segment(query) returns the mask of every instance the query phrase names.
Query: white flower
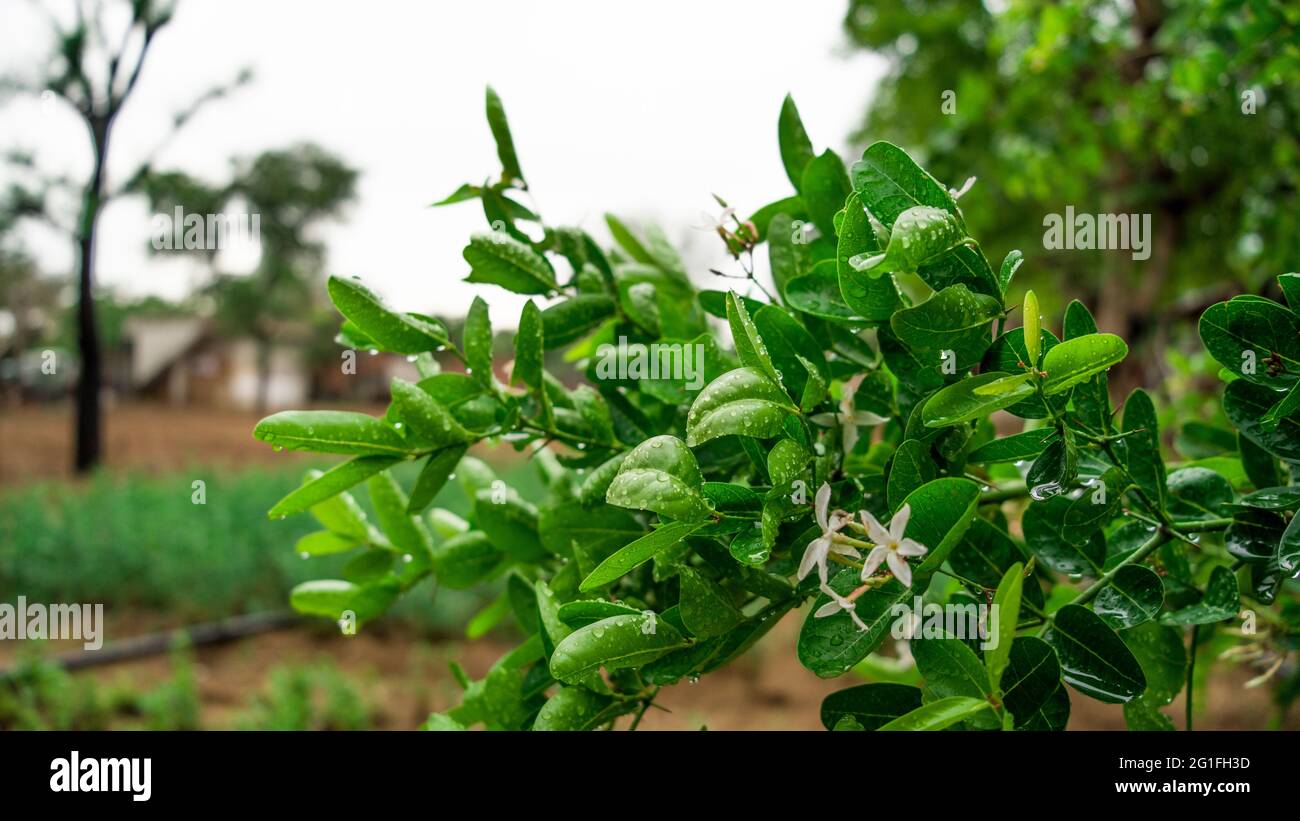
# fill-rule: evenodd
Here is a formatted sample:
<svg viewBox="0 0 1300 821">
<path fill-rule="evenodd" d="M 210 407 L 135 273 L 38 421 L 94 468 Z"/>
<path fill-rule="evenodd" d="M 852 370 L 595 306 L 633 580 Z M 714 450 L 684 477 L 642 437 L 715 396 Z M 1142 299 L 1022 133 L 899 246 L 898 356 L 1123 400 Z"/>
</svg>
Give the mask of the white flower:
<svg viewBox="0 0 1300 821">
<path fill-rule="evenodd" d="M 826 586 L 828 574 L 827 565 L 829 554 L 833 553 L 860 559 L 860 554 L 853 547 L 835 542 L 832 537 L 852 518 L 843 511 L 828 512 L 832 490 L 828 483 L 823 483 L 816 494 L 814 510 L 817 524 L 821 529 L 821 535 L 808 544 L 797 574 L 797 579 L 802 580 L 816 567 L 821 585 Z"/>
<path fill-rule="evenodd" d="M 896 579 L 907 588 L 911 585 L 912 571 L 905 558 L 924 555 L 928 548 L 913 539 L 903 537 L 910 517 L 910 506 L 905 505 L 894 514 L 887 530 L 869 513 L 861 510 L 860 515 L 870 540 L 875 544 L 864 562 L 861 578 L 865 581 L 879 568 L 882 563 L 886 563 Z"/>
<path fill-rule="evenodd" d="M 859 438 L 858 427 L 871 427 L 888 422 L 888 418 L 866 411 L 856 411 L 854 401 L 855 394 L 865 375 L 857 374 L 844 383 L 838 413 L 823 413 L 814 415 L 810 418 L 814 423 L 826 426 L 837 424 L 841 426 L 843 448 L 845 453 L 851 452 Z"/>
<path fill-rule="evenodd" d="M 855 611 L 855 602 L 838 594 L 827 585 L 823 584 L 820 590 L 830 597 L 831 601 L 819 608 L 814 614 L 816 618 L 826 618 L 841 610 L 847 611 L 854 622 L 860 630 L 867 631 L 868 627 L 857 615 Z"/>
</svg>

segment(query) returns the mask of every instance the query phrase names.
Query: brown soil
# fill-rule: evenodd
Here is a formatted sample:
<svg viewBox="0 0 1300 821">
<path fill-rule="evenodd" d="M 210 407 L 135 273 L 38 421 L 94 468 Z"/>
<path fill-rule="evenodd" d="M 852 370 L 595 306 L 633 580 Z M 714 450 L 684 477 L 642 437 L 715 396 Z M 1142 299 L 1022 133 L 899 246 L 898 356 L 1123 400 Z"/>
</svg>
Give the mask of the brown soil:
<svg viewBox="0 0 1300 821">
<path fill-rule="evenodd" d="M 386 729 L 412 729 L 432 712 L 446 710 L 458 704 L 461 690 L 449 672 L 448 661 L 458 661 L 472 677 L 480 678 L 511 645 L 504 636 L 471 642 L 430 640 L 393 626 L 377 625 L 349 638 L 318 626 L 291 629 L 194 651 L 195 671 L 201 702 L 201 724 L 206 728 L 227 727 L 268 684 L 271 671 L 278 666 L 331 662 L 357 689 L 374 711 L 374 727 Z M 822 681 L 798 664 L 793 651 L 800 617 L 788 616 L 767 638 L 737 662 L 692 684 L 684 683 L 665 689 L 641 723 L 642 730 L 820 730 L 819 707 L 826 694 L 862 682 L 854 676 Z M 1219 668 L 1202 700 L 1196 720 L 1198 729 L 1264 729 L 1270 712 L 1268 689 L 1245 690 L 1242 686 L 1249 676 L 1237 669 Z M 151 688 L 171 676 L 171 665 L 166 655 L 78 672 L 106 684 Z M 1121 709 L 1072 693 L 1071 730 L 1125 729 Z M 135 618 L 113 630 L 115 636 L 163 627 L 157 620 Z M 1166 710 L 1179 728 L 1183 727 L 1182 699 Z M 0 666 L 13 661 L 11 645 L 0 645 Z M 1300 716 L 1293 714 L 1286 728 L 1300 730 Z M 66 652 L 78 648 L 51 643 L 51 652 Z"/>
</svg>

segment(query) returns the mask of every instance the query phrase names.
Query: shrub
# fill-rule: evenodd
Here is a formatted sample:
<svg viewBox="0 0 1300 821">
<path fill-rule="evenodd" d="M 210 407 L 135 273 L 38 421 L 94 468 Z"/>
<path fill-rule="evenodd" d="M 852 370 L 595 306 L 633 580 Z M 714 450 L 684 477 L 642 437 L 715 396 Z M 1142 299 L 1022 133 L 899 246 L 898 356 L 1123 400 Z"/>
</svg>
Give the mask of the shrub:
<svg viewBox="0 0 1300 821">
<path fill-rule="evenodd" d="M 1013 249 L 995 270 L 966 229 L 958 197 L 893 144 L 873 143 L 850 169 L 831 150 L 816 154 L 788 98 L 778 125 L 782 160 L 796 192 L 743 220 L 726 208 L 716 230 L 759 300 L 732 291 L 697 290 L 663 234 L 606 217 L 617 248 L 603 248 L 581 228 L 547 226 L 523 201 L 527 188 L 500 102 L 489 89 L 487 112 L 504 171 L 495 182 L 463 186 L 443 203 L 479 200 L 493 230 L 468 241 L 469 281 L 553 300 L 544 310 L 530 299 L 520 315 L 509 385 L 494 375 L 488 303 L 476 297 L 457 345 L 437 318 L 391 310 L 357 280 L 331 278 L 328 291 L 343 317 L 341 344 L 414 356 L 423 378 L 416 384 L 395 379 L 387 415 L 287 411 L 261 421 L 254 435 L 277 447 L 349 455 L 348 461 L 310 478 L 271 510 L 273 518 L 310 510 L 324 527 L 296 545 L 307 554 L 353 553 L 340 578 L 304 583 L 292 592 L 294 607 L 350 625 L 379 615 L 423 577 L 457 589 L 505 576 L 505 593 L 475 619 L 475 634 L 512 614 L 527 638 L 465 689 L 463 704 L 428 721 L 429 728 L 577 729 L 638 722 L 660 687 L 707 674 L 743 654 L 789 612 L 810 601 L 796 648 L 801 663 L 820 677 L 841 676 L 894 639 L 906 638 L 924 687 L 872 682 L 827 697 L 821 713 L 826 727 L 1062 729 L 1072 695 L 1121 704 L 1132 728 L 1173 727 L 1162 711 L 1183 688 L 1198 646 L 1215 630 L 1276 670 L 1296 636 L 1297 609 L 1274 603 L 1300 552 L 1297 407 L 1300 317 L 1277 303 L 1246 296 L 1209 309 L 1201 326 L 1207 349 L 1225 365 L 1225 404 L 1240 477 L 1197 465 L 1173 470 L 1164 461 L 1154 401 L 1141 389 L 1112 409 L 1106 372 L 1129 354 L 1122 338 L 1099 331 L 1085 305 L 1073 301 L 1058 324 L 1042 322 L 1033 292 L 1023 295 L 1020 327 L 1008 328 L 1008 297 L 1021 254 Z M 528 501 L 465 451 L 485 439 L 528 450 L 545 479 L 545 495 Z M 427 507 L 453 473 L 475 502 L 467 520 Z M 548 372 L 545 356 L 560 348 L 589 382 L 570 389 Z M 399 486 L 389 469 L 413 458 L 424 462 L 413 487 Z M 753 277 L 754 253 L 766 244 L 775 293 Z M 368 521 L 347 490 L 365 481 L 377 521 Z M 430 353 L 446 349 L 465 372 L 439 372 Z M 1281 278 L 1290 305 L 1300 308 L 1300 277 Z M 710 316 L 729 325 L 732 351 L 715 339 Z M 1016 417 L 1024 429 L 1002 436 L 992 420 Z"/>
</svg>

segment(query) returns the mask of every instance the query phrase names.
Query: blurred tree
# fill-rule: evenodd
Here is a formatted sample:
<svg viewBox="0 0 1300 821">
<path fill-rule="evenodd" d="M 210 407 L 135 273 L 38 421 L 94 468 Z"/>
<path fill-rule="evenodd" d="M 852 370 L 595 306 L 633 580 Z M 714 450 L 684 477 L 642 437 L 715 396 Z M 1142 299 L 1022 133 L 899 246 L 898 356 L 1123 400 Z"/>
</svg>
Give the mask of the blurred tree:
<svg viewBox="0 0 1300 821">
<path fill-rule="evenodd" d="M 858 141 L 889 139 L 912 151 L 938 178 L 954 187 L 973 174 L 979 180 L 962 203 L 991 258 L 1020 247 L 1026 256 L 1021 286 L 1040 278 L 1057 292 L 1044 300 L 1045 312 L 1057 313 L 1072 296 L 1096 306 L 1101 327 L 1136 340 L 1174 316 L 1192 317 L 1221 293 L 1262 289 L 1300 257 L 1300 36 L 1300 5 L 1272 0 L 1192 0 L 1175 4 L 1151 0 L 1065 0 L 1055 2 L 944 0 L 851 0 L 844 24 L 853 42 L 885 55 L 891 66 L 868 110 Z M 1078 213 L 1152 214 L 1151 258 L 1139 261 L 1122 251 L 1048 252 L 1043 246 L 1044 216 L 1064 213 L 1068 205 Z"/>
<path fill-rule="evenodd" d="M 258 410 L 266 410 L 272 346 L 288 319 L 311 321 L 310 306 L 318 301 L 325 254 L 324 245 L 311 231 L 319 222 L 338 216 L 345 205 L 354 199 L 357 172 L 338 158 L 312 143 L 266 152 L 249 161 L 236 161 L 231 181 L 214 187 L 180 172 L 151 173 L 141 180 L 141 187 L 156 212 L 170 212 L 178 206 L 188 213 L 205 214 L 233 213 L 241 210 L 259 220 L 261 256 L 255 270 L 247 276 L 217 270 L 220 258 L 216 247 L 191 250 L 205 258 L 216 276 L 206 292 L 215 299 L 218 322 L 225 333 L 253 337 L 258 349 Z"/>
<path fill-rule="evenodd" d="M 0 82 L 0 101 L 16 94 L 40 95 L 51 94 L 72 106 L 87 128 L 93 160 L 91 175 L 83 182 L 48 176 L 36 187 L 25 192 L 23 214 L 43 217 L 58 227 L 63 227 L 46 197 L 57 190 L 76 190 L 79 201 L 77 217 L 69 230 L 75 240 L 79 268 L 77 310 L 80 367 L 76 403 L 75 469 L 81 473 L 94 467 L 101 457 L 101 423 L 100 390 L 102 382 L 101 343 L 95 310 L 94 252 L 100 216 L 110 200 L 131 192 L 147 172 L 153 157 L 203 105 L 226 95 L 233 86 L 247 82 L 252 76 L 244 70 L 231 85 L 214 87 L 173 117 L 173 128 L 157 148 L 119 188 L 110 187 L 106 172 L 110 142 L 118 116 L 137 88 L 147 56 L 160 31 L 172 20 L 176 3 L 156 0 L 126 0 L 108 3 L 97 0 L 73 0 L 73 20 L 66 21 L 44 4 L 36 4 L 46 12 L 54 40 L 52 55 L 35 77 L 7 76 Z M 21 163 L 30 166 L 29 158 L 16 154 Z"/>
</svg>

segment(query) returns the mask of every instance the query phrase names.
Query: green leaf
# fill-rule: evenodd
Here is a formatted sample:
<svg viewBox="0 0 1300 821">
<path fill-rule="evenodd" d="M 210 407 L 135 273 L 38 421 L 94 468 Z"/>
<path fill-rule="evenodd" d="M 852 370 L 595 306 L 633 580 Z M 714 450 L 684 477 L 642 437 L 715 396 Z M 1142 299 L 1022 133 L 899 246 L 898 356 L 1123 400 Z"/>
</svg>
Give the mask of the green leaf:
<svg viewBox="0 0 1300 821">
<path fill-rule="evenodd" d="M 930 731 L 941 730 L 959 722 L 969 719 L 991 707 L 984 699 L 955 696 L 937 700 L 924 705 L 879 727 L 879 731 Z"/>
<path fill-rule="evenodd" d="M 782 439 L 774 445 L 767 458 L 767 469 L 774 488 L 791 489 L 793 481 L 805 475 L 807 467 L 814 455 L 805 446 L 791 439 Z"/>
<path fill-rule="evenodd" d="M 542 384 L 544 340 L 543 333 L 543 322 L 540 309 L 530 300 L 524 305 L 514 343 L 515 353 L 515 362 L 512 374 L 512 382 L 516 376 L 532 389 L 540 389 Z"/>
<path fill-rule="evenodd" d="M 808 258 L 807 245 L 795 241 L 797 230 L 790 214 L 780 213 L 773 217 L 766 235 L 769 248 L 770 267 L 774 283 L 782 297 L 788 300 L 787 293 L 788 283 L 801 275 L 807 266 Z"/>
<path fill-rule="evenodd" d="M 1292 462 L 1300 462 L 1300 419 L 1284 418 L 1271 428 L 1261 421 L 1277 400 L 1277 393 L 1269 388 L 1243 380 L 1237 380 L 1228 384 L 1225 389 L 1223 403 L 1226 415 L 1241 434 L 1264 451 L 1282 459 Z"/>
<path fill-rule="evenodd" d="M 1107 703 L 1124 703 L 1141 695 L 1147 685 L 1141 666 L 1127 646 L 1113 630 L 1093 612 L 1079 605 L 1067 604 L 1057 611 L 1052 625 L 1043 638 L 1056 650 L 1062 667 L 1064 680 L 1085 695 Z"/>
<path fill-rule="evenodd" d="M 787 282 L 785 289 L 785 296 L 790 307 L 813 316 L 838 322 L 855 323 L 881 322 L 888 319 L 897 304 L 897 293 L 877 306 L 866 304 L 867 291 L 863 290 L 863 299 L 858 302 L 858 307 L 869 308 L 874 312 L 866 316 L 861 316 L 845 302 L 835 260 L 822 260 L 807 273 Z"/>
<path fill-rule="evenodd" d="M 686 639 L 664 620 L 640 615 L 621 615 L 599 621 L 574 631 L 557 644 L 550 660 L 550 668 L 553 678 L 566 683 L 576 683 L 603 667 L 609 671 L 640 667 L 672 650 L 687 645 Z"/>
<path fill-rule="evenodd" d="M 733 291 L 729 291 L 727 298 L 727 316 L 737 353 L 742 365 L 762 373 L 778 385 L 782 384 L 780 375 L 773 364 L 766 346 L 743 303 Z"/>
<path fill-rule="evenodd" d="M 463 331 L 462 343 L 467 369 L 479 384 L 490 387 L 493 377 L 492 359 L 493 347 L 493 337 L 488 304 L 480 297 L 476 296 L 467 314 Z"/>
<path fill-rule="evenodd" d="M 279 519 L 306 510 L 326 500 L 401 461 L 402 457 L 383 455 L 379 456 L 359 456 L 337 465 L 302 485 L 277 502 L 267 514 L 270 519 Z"/>
<path fill-rule="evenodd" d="M 496 284 L 510 291 L 521 294 L 550 294 L 557 289 L 553 271 L 545 259 L 526 244 L 500 231 L 474 234 L 462 254 L 471 267 L 471 272 L 465 281 L 473 283 Z"/>
<path fill-rule="evenodd" d="M 1083 423 L 1097 432 L 1105 433 L 1112 429 L 1108 382 L 1106 374 L 1100 373 L 1076 386 L 1071 396 L 1076 414 Z M 1064 339 L 1071 339 L 1097 333 L 1097 326 L 1090 312 L 1079 300 L 1074 300 L 1067 306 L 1063 326 Z"/>
<path fill-rule="evenodd" d="M 682 621 L 688 630 L 697 637 L 706 638 L 722 635 L 739 624 L 744 618 L 723 589 L 715 583 L 705 578 L 696 570 L 683 566 L 678 572 L 680 583 L 680 613 Z"/>
<path fill-rule="evenodd" d="M 475 530 L 450 537 L 433 549 L 433 567 L 439 584 L 452 589 L 464 589 L 473 586 L 488 577 L 501 562 L 505 555 L 483 531 Z"/>
<path fill-rule="evenodd" d="M 1234 492 L 1230 483 L 1216 471 L 1203 467 L 1187 467 L 1176 470 L 1167 477 L 1167 489 L 1169 494 L 1168 507 L 1170 514 L 1179 519 L 1214 519 L 1222 516 L 1222 508 L 1233 501 Z"/>
<path fill-rule="evenodd" d="M 1116 629 L 1133 627 L 1150 620 L 1158 614 L 1164 600 L 1164 586 L 1159 576 L 1147 567 L 1136 565 L 1120 567 L 1110 585 L 1097 595 L 1093 605 L 1094 611 L 1108 624 Z"/>
<path fill-rule="evenodd" d="M 552 305 L 541 312 L 545 344 L 548 349 L 561 347 L 580 338 L 616 313 L 616 303 L 611 297 L 601 294 L 579 294 Z"/>
<path fill-rule="evenodd" d="M 349 551 L 359 546 L 360 542 L 354 538 L 327 530 L 322 530 L 304 535 L 295 544 L 294 551 L 304 557 L 326 555 Z"/>
<path fill-rule="evenodd" d="M 1035 394 L 1030 373 L 1013 375 L 1000 372 L 989 372 L 965 378 L 941 390 L 926 403 L 923 410 L 923 420 L 927 427 L 944 427 L 982 418 L 997 410 L 1008 407 Z"/>
<path fill-rule="evenodd" d="M 1177 611 L 1166 613 L 1161 617 L 1161 623 L 1168 625 L 1195 625 L 1208 624 L 1235 618 L 1240 608 L 1240 600 L 1238 584 L 1235 574 L 1225 566 L 1215 566 L 1212 571 L 1203 597 L 1200 602 Z"/>
<path fill-rule="evenodd" d="M 1280 390 L 1291 387 L 1300 377 L 1300 317 L 1275 302 L 1251 296 L 1243 296 L 1212 306 L 1203 313 L 1199 323 L 1200 336 L 1208 352 L 1230 372 L 1250 382 Z"/>
<path fill-rule="evenodd" d="M 693 454 L 679 439 L 665 435 L 650 439 L 635 448 L 623 462 L 617 475 L 606 492 L 606 501 L 616 506 L 653 511 L 669 518 L 691 521 L 700 521 L 709 517 L 710 511 L 699 491 L 702 479 Z"/>
<path fill-rule="evenodd" d="M 1124 432 L 1142 431 L 1124 439 L 1119 449 L 1124 454 L 1128 470 L 1136 483 L 1163 509 L 1166 503 L 1167 478 L 1164 462 L 1160 452 L 1159 423 L 1154 405 L 1148 394 L 1140 388 L 1133 391 L 1125 403 L 1122 427 Z"/>
<path fill-rule="evenodd" d="M 431 538 L 421 519 L 408 513 L 408 499 L 401 488 L 389 473 L 383 472 L 372 477 L 368 482 L 367 486 L 379 525 L 387 537 L 398 550 L 414 557 L 426 558 L 431 550 Z"/>
<path fill-rule="evenodd" d="M 866 149 L 861 160 L 854 164 L 851 171 L 852 188 L 861 194 L 862 202 L 886 227 L 892 227 L 899 215 L 909 208 L 920 205 L 932 206 L 956 214 L 957 207 L 948 189 L 919 167 L 905 151 L 889 142 L 875 142 Z"/>
<path fill-rule="evenodd" d="M 1144 696 L 1124 705 L 1123 712 L 1128 729 L 1135 731 L 1171 731 L 1175 729 L 1172 720 L 1162 713 Z"/>
<path fill-rule="evenodd" d="M 942 477 L 929 482 L 910 493 L 903 502 L 912 509 L 905 535 L 926 546 L 928 551 L 917 570 L 917 574 L 928 574 L 938 569 L 961 540 L 972 522 L 979 500 L 980 490 L 977 484 L 964 478 Z"/>
<path fill-rule="evenodd" d="M 1061 668 L 1055 652 L 1043 639 L 1032 636 L 1021 636 L 1011 643 L 1006 667 L 1000 680 L 1003 705 L 1015 716 L 1017 726 L 1028 720 L 1051 699 L 1060 686 Z M 1000 618 L 1000 626 L 1006 621 Z"/>
<path fill-rule="evenodd" d="M 849 262 L 853 259 L 878 252 L 880 247 L 870 216 L 862 205 L 859 195 L 855 191 L 844 205 L 844 216 L 839 228 L 836 267 L 841 295 L 845 304 L 855 313 L 869 320 L 884 321 L 902 304 L 893 277 L 869 276 L 856 270 Z"/>
<path fill-rule="evenodd" d="M 591 730 L 608 720 L 608 712 L 613 700 L 608 696 L 600 695 L 584 687 L 562 687 L 546 701 L 534 722 L 532 729 L 536 731 L 580 731 Z"/>
<path fill-rule="evenodd" d="M 390 389 L 393 399 L 393 414 L 403 426 L 409 446 L 419 450 L 440 449 L 448 446 L 464 444 L 474 438 L 454 417 L 427 392 L 418 386 L 395 377 L 391 383 Z"/>
<path fill-rule="evenodd" d="M 800 396 L 807 390 L 810 376 L 803 362 L 813 365 L 818 374 L 811 379 L 827 379 L 831 375 L 821 347 L 807 330 L 784 309 L 775 305 L 762 305 L 753 315 L 754 324 L 767 344 L 772 362 L 781 376 L 781 382 L 792 396 Z"/>
<path fill-rule="evenodd" d="M 996 639 L 985 648 L 984 658 L 990 684 L 995 691 L 999 690 L 1003 674 L 1008 665 L 1019 617 L 1023 589 L 1024 567 L 1020 563 L 1016 563 L 1006 571 L 994 595 L 993 606 L 998 609 Z"/>
<path fill-rule="evenodd" d="M 486 89 L 486 114 L 489 126 L 495 142 L 499 158 L 506 176 L 522 182 L 524 178 L 519 163 L 503 105 L 499 97 L 490 85 Z"/>
<path fill-rule="evenodd" d="M 1148 684 L 1142 700 L 1160 706 L 1170 704 L 1183 687 L 1186 679 L 1187 655 L 1181 632 L 1174 628 L 1150 621 L 1136 627 L 1122 631 L 1121 636 L 1140 663 Z"/>
<path fill-rule="evenodd" d="M 290 593 L 290 604 L 297 612 L 339 620 L 347 610 L 354 613 L 358 622 L 363 622 L 385 611 L 397 597 L 398 589 L 396 583 L 385 583 L 369 586 L 363 586 L 340 580 L 315 580 L 296 585 Z"/>
<path fill-rule="evenodd" d="M 1068 575 L 1088 575 L 1099 576 L 1104 559 L 1105 546 L 1103 540 L 1093 538 L 1095 527 L 1073 526 L 1067 524 L 1067 518 L 1077 503 L 1097 507 L 1110 507 L 1092 505 L 1091 494 L 1086 492 L 1075 501 L 1064 495 L 1053 496 L 1045 501 L 1031 503 L 1023 515 L 1022 526 L 1027 546 L 1038 559 L 1051 570 Z M 1112 488 L 1107 493 L 1109 499 L 1119 496 L 1118 488 Z M 1070 522 L 1083 521 L 1077 517 Z"/>
<path fill-rule="evenodd" d="M 988 464 L 1027 461 L 1034 459 L 1058 433 L 1053 427 L 1027 431 L 991 441 L 973 450 L 967 457 L 967 461 L 979 464 Z"/>
<path fill-rule="evenodd" d="M 964 284 L 972 291 L 1000 299 L 1001 293 L 995 275 L 983 253 L 974 245 L 960 245 L 917 267 L 917 275 L 934 290 L 940 290 L 955 284 Z"/>
<path fill-rule="evenodd" d="M 750 436 L 761 439 L 777 436 L 781 432 L 787 413 L 797 413 L 784 391 L 763 372 L 754 368 L 739 368 L 726 373 L 709 383 L 697 396 L 689 411 L 687 421 L 687 444 L 692 447 L 721 436 L 732 434 Z"/>
<path fill-rule="evenodd" d="M 852 687 L 832 693 L 823 700 L 820 713 L 822 723 L 828 729 L 833 729 L 844 717 L 852 717 L 865 730 L 874 730 L 887 723 L 920 707 L 922 703 L 922 691 L 916 687 L 891 683 L 872 683 Z"/>
<path fill-rule="evenodd" d="M 1078 337 L 1064 341 L 1047 352 L 1043 359 L 1042 369 L 1047 375 L 1043 383 L 1043 393 L 1050 396 L 1064 391 L 1091 378 L 1123 360 L 1128 352 L 1127 346 L 1121 338 L 1113 334 L 1099 333 Z"/>
<path fill-rule="evenodd" d="M 1058 732 L 1066 729 L 1070 714 L 1070 700 L 1067 687 L 1060 683 L 1050 697 L 1037 708 L 1023 715 L 1015 715 L 1015 729 L 1027 731 L 1045 731 Z"/>
<path fill-rule="evenodd" d="M 448 340 L 445 328 L 415 316 L 396 312 L 386 307 L 377 295 L 358 280 L 330 276 L 327 286 L 331 300 L 341 313 L 379 347 L 387 351 L 403 354 L 416 354 L 441 348 Z"/>
<path fill-rule="evenodd" d="M 539 532 L 543 545 L 551 552 L 561 556 L 573 556 L 576 547 L 580 546 L 593 556 L 604 557 L 645 534 L 644 529 L 632 515 L 621 509 L 605 505 L 590 508 L 575 502 L 561 504 L 554 504 L 543 507 L 539 515 Z"/>
<path fill-rule="evenodd" d="M 450 475 L 467 451 L 468 446 L 462 444 L 449 446 L 432 452 L 422 468 L 410 496 L 408 512 L 418 514 L 428 507 L 446 483 Z"/>
<path fill-rule="evenodd" d="M 869 627 L 864 631 L 859 629 L 847 613 L 841 611 L 825 618 L 815 618 L 815 611 L 830 600 L 825 594 L 819 595 L 805 619 L 798 641 L 798 658 L 803 665 L 823 679 L 844 674 L 883 643 L 898 615 L 894 606 L 910 601 L 911 591 L 892 579 L 882 585 L 868 590 L 855 600 L 856 615 Z M 859 572 L 852 568 L 847 568 L 830 577 L 829 584 L 839 595 L 847 595 L 860 585 Z M 911 521 L 915 522 L 918 517 L 914 514 Z"/>
<path fill-rule="evenodd" d="M 497 487 L 477 491 L 474 496 L 475 522 L 492 542 L 517 561 L 533 563 L 546 559 L 549 555 L 542 545 L 538 531 L 538 513 L 536 507 L 521 497 L 514 488 L 506 488 L 504 493 Z"/>
<path fill-rule="evenodd" d="M 938 468 L 930 454 L 930 446 L 918 440 L 908 439 L 903 442 L 895 452 L 887 481 L 887 496 L 891 512 L 896 511 L 901 507 L 908 495 L 928 482 L 937 478 Z"/>
<path fill-rule="evenodd" d="M 1041 319 L 1037 297 L 1032 290 L 1028 290 L 1025 296 L 1022 307 L 1024 314 L 1024 322 L 1022 333 L 1026 348 L 1027 355 L 1026 364 L 1032 367 L 1037 367 L 1041 351 Z"/>
<path fill-rule="evenodd" d="M 961 245 L 971 242 L 960 220 L 955 214 L 943 209 L 929 206 L 916 206 L 901 213 L 893 225 L 888 245 L 883 253 L 857 255 L 848 261 L 851 268 L 873 278 L 889 272 L 915 272 L 925 263 L 934 261 Z"/>
<path fill-rule="evenodd" d="M 987 672 L 974 652 L 960 639 L 949 637 L 937 638 L 913 639 L 909 644 L 919 671 L 925 680 L 925 690 L 940 698 L 959 696 L 987 699 L 994 693 Z"/>
<path fill-rule="evenodd" d="M 340 411 L 283 411 L 261 420 L 252 432 L 255 438 L 279 448 L 341 454 L 383 454 L 405 456 L 414 449 L 384 420 L 359 413 Z"/>
<path fill-rule="evenodd" d="M 1300 514 L 1293 517 L 1285 530 L 1279 543 L 1275 559 L 1278 566 L 1288 574 L 1292 574 L 1300 562 Z"/>
<path fill-rule="evenodd" d="M 891 316 L 890 325 L 895 335 L 937 372 L 946 364 L 954 365 L 957 373 L 976 365 L 991 343 L 989 332 L 989 324 L 1003 313 L 999 301 L 986 295 L 973 293 L 966 286 L 958 284 L 945 288 L 920 305 L 900 310 Z M 951 350 L 954 359 L 950 362 L 940 355 Z"/>
<path fill-rule="evenodd" d="M 792 96 L 787 94 L 783 102 L 778 123 L 778 139 L 783 166 L 792 185 L 799 191 L 805 168 L 815 155 L 813 147 L 804 127 Z"/>
<path fill-rule="evenodd" d="M 834 215 L 842 209 L 851 189 L 844 163 L 834 151 L 828 149 L 805 164 L 798 188 L 803 202 L 814 223 L 825 237 L 835 236 Z"/>
<path fill-rule="evenodd" d="M 1024 258 L 1022 252 L 1017 249 L 1009 252 L 1004 259 L 998 277 L 999 291 L 1002 295 L 1006 293 L 1016 272 L 1023 262 Z"/>
<path fill-rule="evenodd" d="M 1067 437 L 1054 440 L 1041 452 L 1031 465 L 1026 475 L 1026 483 L 1030 490 L 1030 496 L 1036 500 L 1057 494 L 1070 487 L 1074 482 L 1078 474 L 1077 459 L 1077 451 L 1071 438 Z"/>
<path fill-rule="evenodd" d="M 590 592 L 610 584 L 663 551 L 678 544 L 687 536 L 699 529 L 704 524 L 693 522 L 670 522 L 623 547 L 603 561 L 580 585 L 581 592 Z"/>
</svg>

